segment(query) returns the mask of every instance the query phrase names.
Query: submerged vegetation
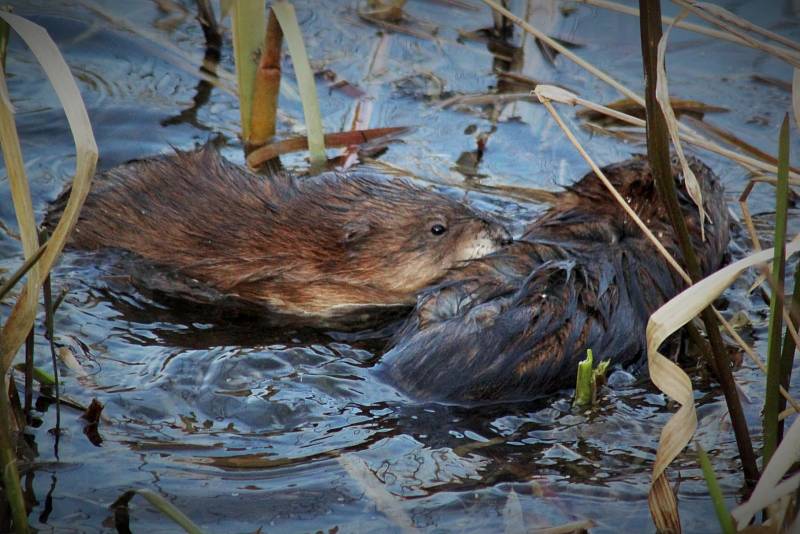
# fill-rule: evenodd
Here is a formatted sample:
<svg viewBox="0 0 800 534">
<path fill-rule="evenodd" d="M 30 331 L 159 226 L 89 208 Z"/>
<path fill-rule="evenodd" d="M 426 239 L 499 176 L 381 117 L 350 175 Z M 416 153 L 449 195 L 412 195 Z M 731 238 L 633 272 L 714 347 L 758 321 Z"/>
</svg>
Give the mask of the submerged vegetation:
<svg viewBox="0 0 800 534">
<path fill-rule="evenodd" d="M 512 81 L 525 87 L 522 91 L 461 97 L 440 95 L 439 107 L 487 106 L 496 125 L 499 108 L 512 101 L 538 101 L 603 183 L 690 288 L 653 314 L 647 329 L 649 374 L 653 384 L 680 406 L 661 431 L 660 445 L 653 461 L 648 503 L 656 530 L 681 532 L 680 505 L 669 479 L 675 476 L 670 467 L 693 440 L 698 423 L 694 382 L 683 368 L 658 351 L 666 339 L 684 326 L 692 347 L 719 383 L 736 440 L 743 477 L 734 483 L 745 489 L 741 504 L 729 511 L 709 457 L 696 439 L 693 447 L 723 532 L 748 529 L 754 532 L 789 532 L 799 524 L 800 478 L 796 463 L 800 450 L 799 404 L 791 394 L 800 316 L 800 240 L 790 234 L 789 213 L 800 175 L 790 164 L 791 121 L 787 112 L 776 144 L 777 156 L 761 151 L 735 135 L 696 129 L 697 121 L 680 121 L 682 113 L 719 111 L 719 107 L 674 98 L 666 66 L 668 39 L 673 25 L 737 46 L 752 47 L 784 62 L 793 73 L 794 131 L 800 126 L 800 44 L 751 23 L 715 5 L 687 0 L 675 0 L 682 11 L 676 18 L 662 18 L 659 0 L 641 0 L 639 10 L 605 0 L 579 0 L 592 5 L 640 17 L 646 88 L 642 96 L 585 59 L 570 45 L 535 27 L 535 18 L 519 17 L 495 0 L 483 0 L 495 16 L 495 25 L 483 33 L 513 33 L 512 26 L 531 37 L 550 59 L 563 56 L 621 93 L 627 101 L 604 106 L 567 89 L 518 76 Z M 0 300 L 15 300 L 0 331 L 0 458 L 3 464 L 3 496 L 13 517 L 6 522 L 18 532 L 28 532 L 28 510 L 17 467 L 27 445 L 21 438 L 30 422 L 34 379 L 44 392 L 54 385 L 56 406 L 75 402 L 59 399 L 58 365 L 72 367 L 69 351 L 58 352 L 54 344 L 54 314 L 61 300 L 51 295 L 50 274 L 76 221 L 94 173 L 99 152 L 80 91 L 55 43 L 39 25 L 7 12 L 0 12 L 0 51 L 4 66 L 10 27 L 29 46 L 51 82 L 66 115 L 75 144 L 76 161 L 71 194 L 62 219 L 49 239 L 40 242 L 29 184 L 14 118 L 14 95 L 7 92 L 5 68 L 0 70 L 0 140 L 25 259 L 0 287 Z M 221 13 L 230 16 L 242 143 L 249 167 L 265 168 L 285 153 L 307 150 L 312 173 L 336 163 L 344 169 L 360 160 L 388 172 L 404 172 L 372 157 L 384 151 L 386 143 L 409 131 L 405 123 L 369 129 L 372 96 L 344 80 L 335 83 L 359 94 L 351 130 L 324 133 L 317 92 L 322 70 L 309 58 L 293 4 L 284 0 L 267 5 L 260 2 L 221 2 Z M 753 241 L 753 252 L 702 281 L 668 171 L 673 152 L 682 164 L 685 185 L 702 212 L 702 200 L 684 154 L 684 145 L 698 147 L 739 164 L 753 176 L 742 198 L 744 225 Z M 681 243 L 682 258 L 674 258 L 618 194 L 553 103 L 583 108 L 576 117 L 601 132 L 645 139 L 659 189 Z M 759 290 L 769 301 L 768 339 L 763 357 L 739 335 L 727 316 L 715 307 L 715 301 L 745 270 L 760 267 Z M 344 447 L 312 458 L 333 457 L 384 515 L 399 529 L 414 530 L 415 522 L 378 481 L 377 473 L 351 458 Z M 748 426 L 729 355 L 733 343 L 764 372 L 762 449 L 756 454 L 758 430 Z M 357 11 L 359 19 L 384 30 L 435 41 L 436 27 L 408 15 L 404 1 L 369 2 Z M 285 40 L 304 115 L 306 138 L 279 133 L 282 49 Z M 165 498 L 149 489 L 131 489 L 118 497 L 111 507 L 116 528 L 125 531 L 130 500 L 138 494 L 189 533 L 201 528 Z M 761 181 L 775 187 L 772 248 L 762 251 L 745 196 Z M 594 368 L 591 351 L 579 370 L 574 405 L 583 411 L 602 401 L 602 384 L 607 361 Z M 45 332 L 53 354 L 53 374 L 34 366 L 33 343 L 40 292 L 45 306 Z M 480 190 L 474 179 L 491 131 L 477 139 L 477 148 L 459 161 L 474 170 L 462 185 Z M 517 495 L 512 488 L 502 514 L 507 529 L 526 528 Z M 385 68 L 385 34 L 381 34 L 367 70 L 368 77 Z M 246 467 L 291 465 L 295 458 L 245 457 Z M 102 406 L 77 404 L 91 423 L 102 422 Z M 511 438 L 494 438 L 457 452 L 465 456 L 480 448 L 506 444 Z M 220 86 L 233 81 L 216 67 L 201 76 Z M 226 468 L 241 467 L 240 457 L 204 459 Z M 442 2 L 453 9 L 480 9 L 470 2 Z M 197 431 L 197 421 L 185 416 L 181 423 L 188 434 Z M 508 197 L 532 195 L 531 190 L 507 188 Z M 329 160 L 325 149 L 345 147 L 342 156 Z M 197 1 L 197 9 L 213 18 L 209 2 Z M 26 345 L 25 363 L 12 364 L 21 346 Z M 707 25 L 684 22 L 689 13 L 700 17 Z M 588 521 L 567 525 L 577 531 L 591 527 Z M 786 275 L 791 278 L 792 293 L 786 295 Z M 24 279 L 24 288 L 15 294 L 13 289 Z M 760 524 L 748 526 L 758 512 Z M 490 192 L 504 195 L 499 186 Z M 57 445 L 60 428 L 54 430 Z"/>
</svg>

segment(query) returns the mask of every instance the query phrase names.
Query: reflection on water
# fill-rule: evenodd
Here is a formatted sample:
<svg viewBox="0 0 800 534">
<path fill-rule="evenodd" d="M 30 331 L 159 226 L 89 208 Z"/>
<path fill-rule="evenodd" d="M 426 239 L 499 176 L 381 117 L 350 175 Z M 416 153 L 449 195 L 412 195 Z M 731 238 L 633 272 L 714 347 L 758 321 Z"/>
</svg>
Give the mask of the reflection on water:
<svg viewBox="0 0 800 534">
<path fill-rule="evenodd" d="M 471 407 L 414 404 L 374 379 L 371 371 L 385 343 L 378 332 L 356 338 L 335 333 L 267 329 L 256 320 L 235 320 L 203 310 L 178 311 L 114 284 L 93 258 L 69 251 L 55 275 L 56 286 L 70 290 L 56 317 L 57 344 L 74 354 L 82 369 L 63 368 L 63 395 L 85 406 L 95 397 L 105 405 L 101 447 L 88 443 L 78 411 L 65 405 L 58 459 L 53 450 L 54 409 L 42 401 L 42 424 L 29 430 L 37 453 L 24 468 L 33 524 L 44 531 L 85 532 L 113 530 L 112 502 L 128 488 L 147 488 L 163 494 L 210 532 L 297 531 L 399 531 L 406 523 L 430 531 L 485 531 L 554 525 L 588 517 L 604 532 L 649 529 L 646 492 L 660 431 L 673 409 L 646 380 L 618 370 L 597 411 L 577 412 L 570 408 L 569 391 L 538 402 Z M 614 100 L 617 94 L 562 58 L 543 60 L 535 44 L 517 32 L 499 42 L 487 8 L 468 9 L 415 1 L 408 4 L 410 14 L 438 25 L 437 41 L 390 34 L 385 68 L 364 79 L 365 67 L 380 35 L 356 15 L 355 2 L 295 2 L 315 65 L 377 96 L 371 126 L 413 125 L 417 127 L 381 159 L 441 184 L 462 185 L 465 161 L 470 200 L 522 227 L 542 206 L 476 191 L 491 186 L 556 190 L 584 173 L 585 165 L 538 105 L 523 101 L 440 108 L 435 103 L 456 95 L 519 91 L 520 76 L 564 85 L 597 101 Z M 90 10 L 62 2 L 18 2 L 16 11 L 46 26 L 63 50 L 82 91 L 101 149 L 101 168 L 220 137 L 225 156 L 241 163 L 236 102 L 225 92 L 199 85 L 193 65 L 177 69 L 169 50 L 114 25 Z M 788 80 L 789 72 L 767 56 L 675 30 L 670 51 L 671 86 L 680 95 L 733 109 L 712 119 L 770 153 L 790 95 L 776 86 L 752 83 L 752 74 Z M 30 56 L 14 41 L 9 58 L 10 85 L 37 210 L 40 215 L 70 177 L 74 163 L 70 136 L 54 95 Z M 560 37 L 583 45 L 580 54 L 640 89 L 639 38 L 635 19 L 582 6 L 566 18 L 557 10 L 535 20 Z M 699 441 L 710 452 L 730 503 L 737 498 L 741 479 L 723 399 L 707 381 L 698 377 Z M 165 23 L 154 1 L 130 6 L 105 1 L 104 8 L 133 25 L 142 27 L 199 58 L 205 39 L 191 16 Z M 712 509 L 691 454 L 675 462 L 685 530 L 703 531 Z M 746 294 L 748 279 L 727 295 L 729 311 L 746 310 L 753 321 L 742 332 L 760 345 L 765 336 L 764 303 Z M 0 218 L 10 231 L 0 233 L 0 268 L 15 268 L 20 256 L 7 182 L 0 183 Z M 347 91 L 320 91 L 325 126 L 330 132 L 349 127 L 356 102 Z M 644 148 L 578 130 L 599 162 L 607 163 Z M 737 375 L 749 403 L 745 409 L 756 434 L 763 379 L 747 365 Z M 291 77 L 281 98 L 282 135 L 291 135 L 302 114 Z M 155 510 L 136 498 L 131 505 L 131 529 L 170 530 Z M 732 198 L 744 188 L 746 173 L 725 160 L 701 154 L 724 179 Z M 787 16 L 780 7 L 730 2 L 733 10 L 767 26 Z M 770 211 L 770 192 L 763 188 L 754 196 L 753 212 Z M 38 365 L 48 366 L 47 340 L 37 335 Z M 493 70 L 521 67 L 513 85 Z M 302 154 L 285 158 L 288 165 L 303 165 Z M 230 69 L 230 46 L 226 41 L 222 63 Z M 523 2 L 510 2 L 516 13 L 524 13 Z M 798 37 L 796 27 L 777 29 Z"/>
</svg>

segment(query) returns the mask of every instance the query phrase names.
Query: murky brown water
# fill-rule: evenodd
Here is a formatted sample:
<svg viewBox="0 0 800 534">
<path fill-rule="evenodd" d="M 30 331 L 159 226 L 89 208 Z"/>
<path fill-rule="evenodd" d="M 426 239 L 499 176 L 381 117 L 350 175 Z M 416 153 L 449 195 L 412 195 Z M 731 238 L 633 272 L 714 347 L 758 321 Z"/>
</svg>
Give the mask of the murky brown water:
<svg viewBox="0 0 800 534">
<path fill-rule="evenodd" d="M 599 409 L 590 413 L 572 412 L 567 391 L 540 402 L 465 408 L 410 403 L 371 375 L 379 344 L 349 344 L 335 335 L 265 330 L 255 323 L 212 323 L 204 312 L 177 313 L 134 293 L 109 292 L 102 279 L 106 268 L 91 257 L 69 251 L 55 274 L 55 287 L 70 289 L 56 319 L 57 344 L 74 351 L 87 376 L 63 367 L 63 394 L 86 405 L 94 397 L 105 405 L 101 447 L 90 444 L 77 411 L 65 407 L 58 460 L 54 453 L 54 409 L 42 407 L 40 427 L 29 429 L 38 454 L 26 471 L 29 495 L 36 503 L 29 517 L 40 531 L 113 532 L 110 504 L 128 488 L 148 488 L 165 496 L 209 532 L 355 532 L 400 531 L 404 520 L 425 531 L 515 531 L 592 517 L 599 532 L 651 531 L 646 495 L 659 432 L 671 413 L 664 396 L 645 381 L 617 371 Z M 408 12 L 439 27 L 437 40 L 380 32 L 357 18 L 354 1 L 325 3 L 295 2 L 311 59 L 374 96 L 371 126 L 413 125 L 417 128 L 380 159 L 436 182 L 471 188 L 501 185 L 555 190 L 583 175 L 587 167 L 540 105 L 520 101 L 500 108 L 437 106 L 443 98 L 486 91 L 498 84 L 496 59 L 482 42 L 459 38 L 459 30 L 473 31 L 492 25 L 488 8 L 469 9 L 411 0 Z M 182 71 L 167 47 L 129 32 L 78 2 L 17 2 L 15 10 L 48 28 L 79 80 L 100 148 L 101 168 L 223 136 L 225 156 L 242 162 L 235 99 L 216 89 L 195 113 L 186 113 L 196 95 L 195 63 Z M 762 54 L 678 30 L 672 35 L 669 65 L 673 93 L 731 109 L 706 119 L 773 153 L 780 121 L 790 105 L 790 94 L 777 86 L 754 83 L 753 74 L 789 81 L 789 67 Z M 8 61 L 10 84 L 37 212 L 41 214 L 69 179 L 74 163 L 70 136 L 57 101 L 31 56 L 15 40 Z M 639 24 L 631 17 L 561 2 L 578 10 L 565 17 L 555 8 L 551 33 L 582 45 L 577 52 L 640 91 Z M 699 441 L 710 453 L 730 504 L 734 504 L 741 483 L 734 442 L 719 391 L 698 379 Z M 617 99 L 616 92 L 561 57 L 548 65 L 533 42 L 515 33 L 510 43 L 522 47 L 521 73 L 538 80 L 559 83 L 597 102 Z M 120 3 L 101 3 L 112 14 L 199 58 L 204 37 L 190 14 L 170 27 L 154 2 Z M 670 474 L 679 483 L 680 512 L 687 532 L 715 530 L 712 507 L 692 457 L 680 457 Z M 740 15 L 798 39 L 798 14 L 788 2 L 727 1 L 725 5 Z M 345 92 L 320 84 L 319 93 L 326 131 L 349 129 L 356 101 Z M 766 335 L 765 305 L 745 292 L 749 278 L 727 294 L 728 313 L 745 309 L 754 323 L 743 332 L 760 347 Z M 471 201 L 521 225 L 542 207 L 474 190 Z M 643 147 L 578 130 L 593 156 L 602 164 L 622 159 Z M 747 364 L 736 375 L 749 402 L 745 408 L 757 435 L 762 377 Z M 132 531 L 172 532 L 176 529 L 141 499 L 131 504 Z M 287 89 L 281 96 L 281 135 L 291 135 L 302 114 L 287 61 Z M 732 201 L 747 183 L 744 170 L 726 160 L 700 153 L 724 179 Z M 478 177 L 466 179 L 454 166 L 476 148 L 476 136 L 490 134 Z M 21 246 L 4 230 L 0 234 L 0 268 L 18 266 Z M 6 180 L 0 181 L 0 220 L 13 231 L 16 227 Z M 751 204 L 754 213 L 770 212 L 772 189 L 760 185 Z M 38 365 L 50 365 L 46 339 L 37 335 Z M 370 74 L 367 66 L 378 48 L 385 66 Z M 514 13 L 526 14 L 525 2 L 511 1 Z M 531 20 L 548 25 L 548 18 L 537 10 Z M 225 47 L 223 65 L 231 70 L 230 46 Z M 746 243 L 739 237 L 732 250 L 738 255 Z M 573 110 L 561 109 L 577 129 Z M 302 167 L 302 154 L 285 160 Z"/>
</svg>

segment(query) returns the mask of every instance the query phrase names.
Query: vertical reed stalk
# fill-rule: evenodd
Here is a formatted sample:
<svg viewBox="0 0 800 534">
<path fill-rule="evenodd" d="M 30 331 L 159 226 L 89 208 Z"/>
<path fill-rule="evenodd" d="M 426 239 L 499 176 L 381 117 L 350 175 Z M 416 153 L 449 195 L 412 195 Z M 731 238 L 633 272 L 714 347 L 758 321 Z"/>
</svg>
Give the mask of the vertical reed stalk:
<svg viewBox="0 0 800 534">
<path fill-rule="evenodd" d="M 642 49 L 646 87 L 647 141 L 649 162 L 661 197 L 677 235 L 686 267 L 692 280 L 700 280 L 701 273 L 678 201 L 671 170 L 668 134 L 663 114 L 659 107 L 656 97 L 657 65 L 657 46 L 662 34 L 660 0 L 640 0 Z M 726 399 L 743 467 L 746 483 L 751 486 L 758 480 L 758 472 L 749 433 L 730 368 L 729 358 L 725 351 L 718 324 L 712 310 L 707 308 L 701 313 L 713 354 L 712 364 Z"/>
<path fill-rule="evenodd" d="M 778 444 L 778 415 L 780 411 L 780 396 L 778 390 L 783 380 L 781 374 L 782 363 L 781 350 L 782 344 L 781 333 L 783 325 L 785 261 L 785 248 L 788 202 L 788 171 L 789 149 L 788 114 L 784 118 L 780 132 L 779 143 L 778 181 L 776 191 L 776 208 L 774 238 L 774 246 L 775 252 L 771 274 L 774 281 L 770 305 L 769 334 L 767 352 L 767 377 L 764 403 L 762 468 L 768 464 Z"/>
<path fill-rule="evenodd" d="M 251 146 L 259 146 L 268 142 L 276 134 L 276 121 L 281 75 L 281 51 L 283 39 L 283 32 L 274 13 L 270 8 L 268 18 L 264 45 L 256 74 L 253 99 L 252 120 L 252 129 L 250 141 Z"/>
<path fill-rule="evenodd" d="M 233 2 L 232 19 L 232 31 L 238 88 L 242 137 L 245 144 L 249 143 L 251 135 L 251 123 L 253 104 L 255 74 L 265 31 L 265 4 L 262 0 L 256 1 L 249 0 Z"/>
</svg>

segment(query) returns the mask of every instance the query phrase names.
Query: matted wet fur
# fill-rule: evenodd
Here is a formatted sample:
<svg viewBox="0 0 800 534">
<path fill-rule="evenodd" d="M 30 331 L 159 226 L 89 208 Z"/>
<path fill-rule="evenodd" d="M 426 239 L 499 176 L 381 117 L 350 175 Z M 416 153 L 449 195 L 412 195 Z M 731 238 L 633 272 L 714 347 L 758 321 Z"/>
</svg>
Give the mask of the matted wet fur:
<svg viewBox="0 0 800 534">
<path fill-rule="evenodd" d="M 612 363 L 627 364 L 645 355 L 645 325 L 650 314 L 685 287 L 683 283 L 631 219 L 623 211 L 592 172 L 568 190 L 544 216 L 530 224 L 525 234 L 508 248 L 455 270 L 439 285 L 421 296 L 413 313 L 378 368 L 381 375 L 411 396 L 422 400 L 479 401 L 532 399 L 574 384 L 578 362 L 584 358 L 587 348 L 592 348 L 596 359 L 611 359 Z M 706 242 L 701 241 L 698 211 L 685 192 L 677 165 L 672 166 L 679 190 L 680 203 L 705 276 L 721 265 L 729 238 L 727 210 L 720 181 L 707 166 L 693 158 L 691 165 L 700 182 L 709 219 L 705 226 Z M 606 175 L 673 256 L 681 257 L 675 236 L 658 196 L 647 161 L 642 156 L 603 168 Z"/>
<path fill-rule="evenodd" d="M 406 180 L 362 173 L 328 173 L 301 179 L 284 173 L 263 178 L 225 160 L 208 145 L 200 150 L 136 161 L 112 169 L 96 179 L 71 239 L 72 246 L 90 250 L 112 247 L 133 253 L 132 277 L 138 285 L 178 299 L 212 304 L 233 303 L 325 325 L 345 324 L 351 316 L 361 318 L 365 307 L 413 306 L 419 291 L 440 279 L 453 265 L 494 252 L 510 241 L 510 235 L 500 224 L 443 194 L 419 187 Z M 60 215 L 59 202 L 48 218 L 52 224 Z"/>
</svg>

